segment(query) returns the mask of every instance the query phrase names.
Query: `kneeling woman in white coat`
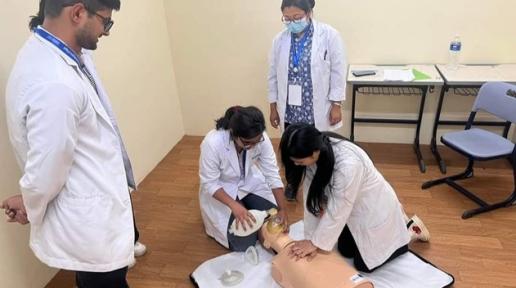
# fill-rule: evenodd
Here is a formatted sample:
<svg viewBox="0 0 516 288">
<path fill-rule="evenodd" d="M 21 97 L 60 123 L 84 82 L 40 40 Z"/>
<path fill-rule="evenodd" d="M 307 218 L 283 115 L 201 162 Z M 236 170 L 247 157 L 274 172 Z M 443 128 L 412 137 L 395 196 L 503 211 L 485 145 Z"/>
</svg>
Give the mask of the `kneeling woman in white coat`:
<svg viewBox="0 0 516 288">
<path fill-rule="evenodd" d="M 200 193 L 199 197 L 202 217 L 207 234 L 232 251 L 244 251 L 250 246 L 254 246 L 258 238 L 257 232 L 245 237 L 237 237 L 228 232 L 231 223 L 236 219 L 238 225 L 243 225 L 244 229 L 249 227 L 255 220 L 247 209 L 267 210 L 274 207 L 278 208 L 285 225 L 287 224 L 287 216 L 284 204 L 283 186 L 280 176 L 273 147 L 269 138 L 265 132 L 265 122 L 262 112 L 255 107 L 244 107 L 236 106 L 228 109 L 223 117 L 216 121 L 216 128 L 206 135 L 201 145 L 201 153 L 199 166 L 200 184 Z"/>
<path fill-rule="evenodd" d="M 364 150 L 337 134 L 329 132 L 320 132 L 312 126 L 304 124 L 296 124 L 288 127 L 282 137 L 280 145 L 282 161 L 286 170 L 286 174 L 292 177 L 288 181 L 297 187 L 302 180 L 305 203 L 304 221 L 305 229 L 305 240 L 299 241 L 292 245 L 291 255 L 298 258 L 314 257 L 319 250 L 331 251 L 336 244 L 338 249 L 345 257 L 354 258 L 355 267 L 362 272 L 370 272 L 407 251 L 410 238 L 403 209 L 393 189 L 374 166 L 371 160 Z"/>
</svg>

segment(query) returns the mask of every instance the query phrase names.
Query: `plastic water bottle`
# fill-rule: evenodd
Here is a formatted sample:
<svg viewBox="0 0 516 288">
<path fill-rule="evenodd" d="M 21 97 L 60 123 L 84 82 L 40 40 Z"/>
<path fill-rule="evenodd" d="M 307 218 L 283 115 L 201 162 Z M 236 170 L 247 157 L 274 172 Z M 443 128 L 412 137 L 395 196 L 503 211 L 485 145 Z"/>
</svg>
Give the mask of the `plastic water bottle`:
<svg viewBox="0 0 516 288">
<path fill-rule="evenodd" d="M 450 70 L 457 70 L 458 68 L 458 64 L 460 53 L 462 46 L 459 36 L 455 36 L 455 38 L 451 41 L 449 51 L 449 63 L 448 65 Z"/>
</svg>

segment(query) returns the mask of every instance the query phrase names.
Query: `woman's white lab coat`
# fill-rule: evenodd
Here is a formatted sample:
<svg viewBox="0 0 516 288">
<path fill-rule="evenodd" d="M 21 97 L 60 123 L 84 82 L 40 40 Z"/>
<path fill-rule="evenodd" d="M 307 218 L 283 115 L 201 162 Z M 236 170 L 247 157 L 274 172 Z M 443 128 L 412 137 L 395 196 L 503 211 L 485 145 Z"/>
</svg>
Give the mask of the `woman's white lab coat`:
<svg viewBox="0 0 516 288">
<path fill-rule="evenodd" d="M 397 249 L 409 243 L 409 236 L 404 219 L 404 213 L 397 197 L 393 189 L 374 166 L 372 162 L 362 149 L 348 141 L 332 139 L 335 158 L 335 164 L 332 177 L 327 187 L 333 193 L 328 193 L 329 197 L 327 207 L 321 217 L 316 217 L 306 209 L 306 200 L 308 191 L 315 172 L 315 165 L 307 167 L 305 179 L 303 185 L 305 204 L 304 220 L 305 226 L 305 237 L 322 250 L 329 251 L 333 249 L 345 225 L 347 225 L 357 245 L 359 251 L 365 263 L 369 269 L 375 268 L 386 261 Z"/>
<path fill-rule="evenodd" d="M 199 195 L 201 212 L 206 232 L 210 236 L 226 247 L 228 247 L 227 230 L 231 212 L 230 208 L 213 197 L 214 193 L 221 188 L 233 199 L 245 197 L 248 193 L 252 193 L 268 200 L 276 205 L 276 201 L 270 189 L 283 187 L 279 172 L 273 147 L 269 138 L 265 132 L 263 134 L 264 140 L 246 152 L 245 178 L 241 181 L 238 157 L 234 143 L 230 136 L 229 130 L 212 130 L 206 136 L 201 145 L 201 153 L 199 166 L 200 184 L 200 190 Z"/>
<path fill-rule="evenodd" d="M 311 73 L 313 89 L 313 106 L 315 127 L 321 131 L 335 130 L 342 126 L 342 121 L 333 126 L 330 125 L 329 114 L 331 106 L 331 101 L 342 101 L 345 99 L 346 83 L 345 75 L 347 66 L 345 56 L 344 46 L 338 31 L 326 24 L 315 21 L 313 21 L 314 29 L 312 44 L 311 61 Z M 291 33 L 286 29 L 275 37 L 270 55 L 270 62 L 268 80 L 268 97 L 269 103 L 277 103 L 277 109 L 280 116 L 281 127 L 283 128 L 287 102 L 289 60 L 291 41 Z"/>
</svg>

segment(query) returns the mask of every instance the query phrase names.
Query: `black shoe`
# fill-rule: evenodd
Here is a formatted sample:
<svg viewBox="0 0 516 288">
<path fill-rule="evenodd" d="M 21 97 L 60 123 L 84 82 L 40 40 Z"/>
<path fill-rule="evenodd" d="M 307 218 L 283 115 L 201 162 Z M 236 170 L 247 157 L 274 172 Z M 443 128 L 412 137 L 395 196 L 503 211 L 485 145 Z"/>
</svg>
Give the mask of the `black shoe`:
<svg viewBox="0 0 516 288">
<path fill-rule="evenodd" d="M 296 197 L 297 191 L 295 191 L 295 190 L 291 184 L 287 184 L 286 188 L 285 186 L 285 192 L 284 190 L 285 196 L 287 201 L 296 201 Z"/>
</svg>

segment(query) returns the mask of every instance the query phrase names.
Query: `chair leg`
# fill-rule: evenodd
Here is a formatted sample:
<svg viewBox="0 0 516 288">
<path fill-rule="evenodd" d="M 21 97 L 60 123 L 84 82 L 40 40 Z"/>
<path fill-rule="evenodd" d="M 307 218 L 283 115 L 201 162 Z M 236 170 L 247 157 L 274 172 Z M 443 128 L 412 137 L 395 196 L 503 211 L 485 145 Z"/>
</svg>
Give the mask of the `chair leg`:
<svg viewBox="0 0 516 288">
<path fill-rule="evenodd" d="M 497 203 L 484 206 L 478 208 L 465 211 L 462 216 L 462 219 L 466 219 L 470 218 L 475 215 L 491 211 L 500 208 L 512 206 L 513 204 L 516 200 L 516 189 L 511 195 L 510 197 L 503 201 Z"/>
<path fill-rule="evenodd" d="M 479 205 L 482 206 L 478 208 L 465 211 L 462 216 L 463 219 L 471 218 L 473 216 L 483 213 L 491 211 L 496 209 L 505 207 L 509 207 L 515 204 L 516 200 L 516 167 L 513 165 L 513 178 L 514 188 L 513 192 L 507 199 L 497 203 L 493 204 Z M 512 159 L 513 164 L 514 164 L 514 159 Z M 464 188 L 460 187 L 464 190 L 466 190 Z M 454 183 L 454 184 L 458 186 L 458 185 Z M 469 191 L 467 192 L 471 194 Z"/>
<path fill-rule="evenodd" d="M 451 180 L 446 182 L 447 184 L 468 198 L 472 201 L 476 203 L 480 206 L 482 207 L 486 207 L 490 205 L 489 204 L 477 196 L 473 193 L 461 186 L 453 181 L 452 182 Z"/>
<path fill-rule="evenodd" d="M 469 158 L 467 168 L 461 173 L 456 175 L 450 176 L 445 177 L 434 180 L 427 181 L 422 184 L 422 189 L 427 189 L 436 185 L 458 180 L 465 179 L 469 178 L 473 176 L 473 169 L 474 161 L 470 159 Z"/>
</svg>

